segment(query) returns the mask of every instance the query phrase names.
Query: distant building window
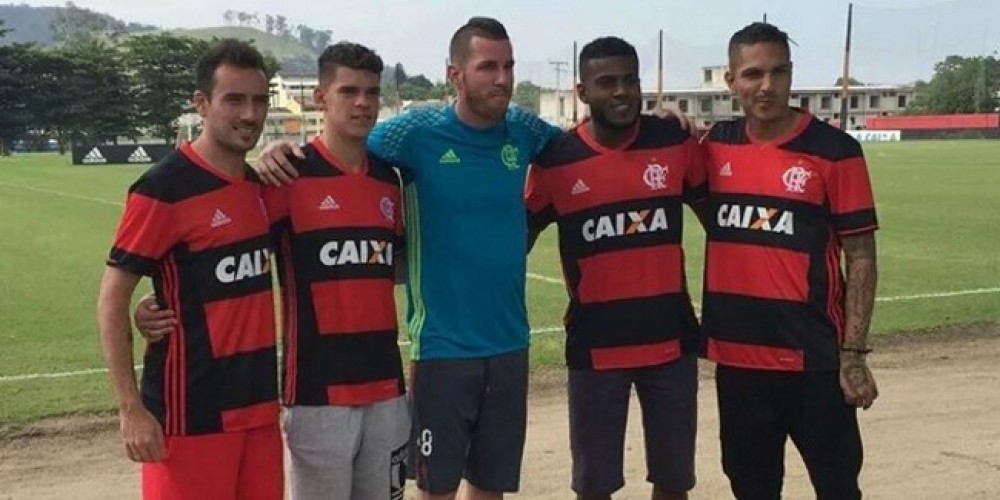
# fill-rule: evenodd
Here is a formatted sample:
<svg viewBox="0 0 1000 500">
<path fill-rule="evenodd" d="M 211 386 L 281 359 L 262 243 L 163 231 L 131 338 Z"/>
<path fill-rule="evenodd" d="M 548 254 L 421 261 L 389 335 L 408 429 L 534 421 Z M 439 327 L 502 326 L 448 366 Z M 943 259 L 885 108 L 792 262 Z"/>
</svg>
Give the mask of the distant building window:
<svg viewBox="0 0 1000 500">
<path fill-rule="evenodd" d="M 800 100 L 799 107 L 804 110 L 809 110 L 810 104 L 810 99 L 807 97 L 801 97 Z"/>
<path fill-rule="evenodd" d="M 657 101 L 656 99 L 652 99 L 647 101 L 646 102 L 646 110 L 654 110 L 657 106 Z"/>
<path fill-rule="evenodd" d="M 905 108 L 907 105 L 907 96 L 905 95 L 899 95 L 898 97 L 898 101 L 897 103 L 899 108 Z"/>
<path fill-rule="evenodd" d="M 859 96 L 850 96 L 849 105 L 851 109 L 857 109 L 859 106 Z"/>
<path fill-rule="evenodd" d="M 565 97 L 561 96 L 558 99 L 557 112 L 557 116 L 562 117 L 565 115 Z"/>
<path fill-rule="evenodd" d="M 668 102 L 674 102 L 677 100 L 676 96 L 668 96 L 667 99 Z"/>
<path fill-rule="evenodd" d="M 704 70 L 704 82 L 707 83 L 711 83 L 712 81 L 712 71 L 708 69 Z"/>
<path fill-rule="evenodd" d="M 703 113 L 712 113 L 713 106 L 711 98 L 702 98 L 699 102 L 700 111 Z"/>
<path fill-rule="evenodd" d="M 880 106 L 880 96 L 876 95 L 873 95 L 869 97 L 869 108 L 872 109 L 878 109 Z"/>
<path fill-rule="evenodd" d="M 686 99 L 680 99 L 678 102 L 678 106 L 681 112 L 687 113 L 688 111 L 688 100 Z"/>
<path fill-rule="evenodd" d="M 832 108 L 832 98 L 828 96 L 823 96 L 822 98 L 821 96 L 820 108 L 823 110 L 828 110 Z"/>
<path fill-rule="evenodd" d="M 732 112 L 736 113 L 741 111 L 741 107 L 738 100 L 736 99 L 732 99 L 731 104 L 731 108 Z"/>
</svg>

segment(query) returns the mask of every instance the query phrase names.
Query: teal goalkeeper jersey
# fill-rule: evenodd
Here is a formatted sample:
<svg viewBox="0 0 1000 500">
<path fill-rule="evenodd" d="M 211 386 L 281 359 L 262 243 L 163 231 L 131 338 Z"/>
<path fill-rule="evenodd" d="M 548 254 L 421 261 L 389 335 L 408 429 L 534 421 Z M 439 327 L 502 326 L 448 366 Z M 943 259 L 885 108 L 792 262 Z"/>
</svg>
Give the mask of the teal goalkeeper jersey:
<svg viewBox="0 0 1000 500">
<path fill-rule="evenodd" d="M 459 120 L 452 105 L 441 109 L 412 111 L 376 125 L 369 138 L 369 150 L 400 168 L 403 174 L 408 263 L 408 325 L 413 359 L 454 359 L 487 357 L 527 348 L 529 332 L 525 302 L 526 249 L 526 213 L 523 195 L 528 164 L 559 130 L 520 108 L 510 108 L 503 123 L 488 129 L 472 128 Z"/>
</svg>

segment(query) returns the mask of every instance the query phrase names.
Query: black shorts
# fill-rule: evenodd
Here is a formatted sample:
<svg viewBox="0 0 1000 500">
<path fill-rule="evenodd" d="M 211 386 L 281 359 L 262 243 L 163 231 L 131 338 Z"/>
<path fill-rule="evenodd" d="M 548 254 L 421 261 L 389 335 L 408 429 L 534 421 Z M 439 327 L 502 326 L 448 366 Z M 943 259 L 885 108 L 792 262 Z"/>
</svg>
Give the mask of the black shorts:
<svg viewBox="0 0 1000 500">
<path fill-rule="evenodd" d="M 528 350 L 520 350 L 512 353 L 477 359 L 437 359 L 416 361 L 413 365 L 411 392 L 413 407 L 413 436 L 410 453 L 410 468 L 420 490 L 435 494 L 445 494 L 456 491 L 463 477 L 480 490 L 496 492 L 516 492 L 519 487 L 520 472 L 525 440 L 528 372 Z"/>
<path fill-rule="evenodd" d="M 790 437 L 803 458 L 818 500 L 859 500 L 861 496 L 858 481 L 863 459 L 862 446 L 855 409 L 845 403 L 837 372 L 815 372 L 797 373 L 742 369 L 719 365 L 716 371 L 723 467 L 736 497 L 741 500 L 776 500 L 780 498 L 783 481 L 786 439 Z"/>
<path fill-rule="evenodd" d="M 600 371 L 571 370 L 569 376 L 570 441 L 573 461 L 572 489 L 580 495 L 610 495 L 624 486 L 623 459 L 630 393 L 634 384 L 641 408 L 648 481 L 669 492 L 682 493 L 692 489 L 695 483 L 694 463 L 697 411 L 697 360 L 692 354 L 668 364 L 645 368 Z"/>
</svg>

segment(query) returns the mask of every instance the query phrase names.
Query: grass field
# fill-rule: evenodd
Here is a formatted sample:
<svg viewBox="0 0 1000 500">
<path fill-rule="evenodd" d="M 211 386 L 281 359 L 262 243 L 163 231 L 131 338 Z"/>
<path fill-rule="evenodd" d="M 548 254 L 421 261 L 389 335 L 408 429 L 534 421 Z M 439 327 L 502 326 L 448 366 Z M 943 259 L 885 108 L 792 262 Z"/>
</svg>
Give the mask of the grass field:
<svg viewBox="0 0 1000 500">
<path fill-rule="evenodd" d="M 125 189 L 145 167 L 72 167 L 64 157 L 45 155 L 0 158 L 0 360 L 0 424 L 17 423 L 49 415 L 111 409 L 113 404 L 102 372 L 55 378 L 22 378 L 27 375 L 83 371 L 102 368 L 93 312 L 98 281 L 121 207 Z M 1000 142 L 909 142 L 866 145 L 882 228 L 879 234 L 880 282 L 874 329 L 879 333 L 955 324 L 1000 320 L 1000 223 Z M 540 331 L 533 336 L 532 361 L 535 367 L 559 367 L 562 362 L 562 335 L 558 330 L 566 299 L 562 285 L 533 277 L 528 280 L 528 301 L 532 327 Z M 551 230 L 542 237 L 529 260 L 529 272 L 542 277 L 560 277 L 554 234 Z M 685 242 L 694 297 L 700 296 L 702 233 L 691 218 Z M 928 297 L 918 296 L 979 290 L 961 295 Z"/>
</svg>

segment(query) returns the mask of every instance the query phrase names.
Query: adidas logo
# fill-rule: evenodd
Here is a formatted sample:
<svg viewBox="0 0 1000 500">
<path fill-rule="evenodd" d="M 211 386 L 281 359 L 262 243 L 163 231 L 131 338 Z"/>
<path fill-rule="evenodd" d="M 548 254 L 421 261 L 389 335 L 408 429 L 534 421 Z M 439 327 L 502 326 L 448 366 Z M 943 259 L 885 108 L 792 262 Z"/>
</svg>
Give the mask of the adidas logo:
<svg viewBox="0 0 1000 500">
<path fill-rule="evenodd" d="M 572 188 L 571 193 L 572 195 L 576 195 L 588 192 L 590 191 L 590 188 L 586 185 L 582 179 L 578 179 Z"/>
<path fill-rule="evenodd" d="M 214 214 L 211 221 L 211 228 L 217 228 L 229 224 L 232 222 L 231 218 L 221 211 L 221 209 L 217 209 Z"/>
<path fill-rule="evenodd" d="M 327 195 L 320 204 L 318 208 L 322 211 L 328 211 L 341 209 L 337 203 L 331 195 Z"/>
<path fill-rule="evenodd" d="M 719 172 L 719 176 L 727 177 L 731 177 L 733 175 L 732 171 L 731 162 L 727 162 L 720 168 Z"/>
<path fill-rule="evenodd" d="M 98 148 L 94 147 L 82 158 L 82 163 L 87 164 L 101 164 L 108 163 L 106 159 Z"/>
<path fill-rule="evenodd" d="M 448 149 L 441 157 L 439 161 L 440 164 L 458 164 L 462 161 L 460 159 L 453 149 Z"/>
<path fill-rule="evenodd" d="M 151 157 L 147 154 L 142 146 L 138 146 L 135 150 L 127 159 L 128 163 L 152 163 L 153 161 Z"/>
</svg>

